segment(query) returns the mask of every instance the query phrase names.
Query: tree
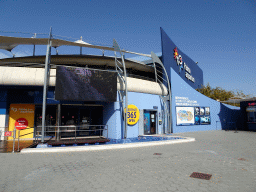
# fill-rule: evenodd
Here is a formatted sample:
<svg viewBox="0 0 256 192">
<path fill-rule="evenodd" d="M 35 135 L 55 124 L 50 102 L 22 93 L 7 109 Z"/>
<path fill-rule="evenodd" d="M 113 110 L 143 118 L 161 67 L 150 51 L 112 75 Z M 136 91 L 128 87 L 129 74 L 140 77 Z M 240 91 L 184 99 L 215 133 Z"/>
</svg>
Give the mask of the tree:
<svg viewBox="0 0 256 192">
<path fill-rule="evenodd" d="M 233 91 L 227 91 L 223 89 L 220 87 L 212 88 L 208 82 L 206 86 L 202 85 L 203 86 L 199 89 L 195 89 L 199 92 L 208 97 L 218 101 L 226 101 L 230 99 L 230 98 L 235 99 L 248 98 L 251 96 L 249 95 L 245 95 L 242 90 L 237 90 L 235 94 Z M 234 104 L 236 103 L 227 103 L 234 106 L 240 106 L 240 103 Z"/>
</svg>

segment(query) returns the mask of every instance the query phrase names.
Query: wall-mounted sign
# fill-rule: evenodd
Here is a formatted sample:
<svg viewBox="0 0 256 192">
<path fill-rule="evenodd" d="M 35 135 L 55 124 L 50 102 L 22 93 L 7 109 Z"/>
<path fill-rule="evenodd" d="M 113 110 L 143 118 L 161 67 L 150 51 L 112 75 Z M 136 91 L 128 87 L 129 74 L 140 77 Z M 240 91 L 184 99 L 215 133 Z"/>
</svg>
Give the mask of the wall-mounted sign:
<svg viewBox="0 0 256 192">
<path fill-rule="evenodd" d="M 176 113 L 177 121 L 177 125 L 194 125 L 195 121 L 194 116 L 194 107 L 176 107 Z"/>
<path fill-rule="evenodd" d="M 127 116 L 127 124 L 130 125 L 134 125 L 138 122 L 140 115 L 139 110 L 135 105 L 131 104 L 132 105 L 128 105 Z M 126 113 L 126 108 L 125 111 Z"/>
<path fill-rule="evenodd" d="M 183 126 L 181 125 L 207 125 L 211 124 L 210 111 L 210 107 L 176 107 L 176 109 L 177 125 Z"/>
<path fill-rule="evenodd" d="M 180 68 L 180 71 L 184 69 L 185 69 L 185 77 L 189 80 L 195 83 L 195 79 L 191 74 L 191 70 L 186 63 L 182 60 L 182 56 L 178 54 L 177 46 L 174 50 L 174 59 L 175 59 L 177 64 Z"/>
<path fill-rule="evenodd" d="M 20 130 L 20 135 L 25 135 L 20 137 L 21 138 L 33 138 L 34 132 L 34 128 L 33 130 L 34 124 L 34 117 L 35 105 L 29 104 L 10 104 L 9 124 L 9 130 L 7 131 L 13 131 L 15 126 L 16 128 L 16 129 Z M 27 128 L 33 128 L 31 129 L 25 129 Z M 16 135 L 16 139 L 18 136 L 19 135 Z M 11 139 L 13 138 L 8 138 L 8 140 Z"/>
<path fill-rule="evenodd" d="M 189 100 L 189 98 L 187 97 L 183 97 L 175 96 L 175 101 L 176 105 L 189 106 L 199 106 L 199 105 L 196 100 Z"/>
<path fill-rule="evenodd" d="M 27 129 L 26 128 L 28 127 L 28 123 L 27 119 L 23 118 L 20 118 L 15 121 L 15 126 L 17 130 Z"/>
</svg>

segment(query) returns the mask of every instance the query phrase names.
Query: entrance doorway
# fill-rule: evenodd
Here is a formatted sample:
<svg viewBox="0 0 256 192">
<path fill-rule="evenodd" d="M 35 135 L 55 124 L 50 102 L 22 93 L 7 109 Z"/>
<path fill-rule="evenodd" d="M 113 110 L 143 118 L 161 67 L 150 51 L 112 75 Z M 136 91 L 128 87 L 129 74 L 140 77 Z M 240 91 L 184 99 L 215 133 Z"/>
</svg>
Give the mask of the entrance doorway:
<svg viewBox="0 0 256 192">
<path fill-rule="evenodd" d="M 102 131 L 98 130 L 103 127 L 98 126 L 103 124 L 103 106 L 95 106 L 73 105 L 68 105 L 62 104 L 60 108 L 57 107 L 57 105 L 47 105 L 46 116 L 46 131 L 52 131 L 57 130 L 58 120 L 59 119 L 60 131 L 64 131 L 61 133 L 61 137 L 74 137 L 76 129 L 76 137 L 90 136 L 101 136 Z M 36 110 L 35 119 L 35 127 L 39 126 L 39 130 L 42 123 L 42 106 L 37 106 Z M 54 136 L 54 131 L 52 134 L 46 133 L 47 136 Z"/>
<path fill-rule="evenodd" d="M 46 129 L 45 128 L 46 134 L 46 136 L 53 136 L 55 135 L 54 130 L 55 132 L 55 127 L 57 124 L 57 106 L 55 105 L 47 105 L 46 112 L 46 119 L 45 123 Z M 35 136 L 39 130 L 40 135 L 41 134 L 42 126 L 42 108 L 41 104 L 39 107 L 38 104 L 35 108 L 35 118 L 34 122 L 35 126 Z"/>
<path fill-rule="evenodd" d="M 156 134 L 156 113 L 157 113 L 156 111 L 144 110 L 144 133 L 145 135 Z"/>
</svg>

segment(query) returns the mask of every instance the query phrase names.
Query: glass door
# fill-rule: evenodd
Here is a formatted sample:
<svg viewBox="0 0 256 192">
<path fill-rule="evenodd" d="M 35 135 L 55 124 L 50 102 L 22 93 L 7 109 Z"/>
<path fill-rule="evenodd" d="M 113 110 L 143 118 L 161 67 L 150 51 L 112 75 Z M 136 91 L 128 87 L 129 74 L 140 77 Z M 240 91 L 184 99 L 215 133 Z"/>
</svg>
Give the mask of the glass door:
<svg viewBox="0 0 256 192">
<path fill-rule="evenodd" d="M 48 136 L 54 136 L 55 134 L 54 132 L 57 124 L 56 119 L 56 115 L 57 109 L 56 105 L 47 105 L 46 110 L 46 116 L 45 127 L 46 125 L 45 131 L 46 131 L 45 135 Z M 35 125 L 36 131 L 35 133 L 42 130 L 42 106 L 36 106 L 35 113 Z"/>
<path fill-rule="evenodd" d="M 63 126 L 59 129 L 62 131 L 61 136 L 62 137 L 74 137 L 75 135 L 75 131 L 77 127 L 79 121 L 78 116 L 78 107 L 65 105 L 62 105 L 61 112 L 61 126 Z"/>
<path fill-rule="evenodd" d="M 156 134 L 156 111 L 152 111 L 144 110 L 144 133 L 145 135 Z"/>
<path fill-rule="evenodd" d="M 78 134 L 80 136 L 89 136 L 91 131 L 90 132 L 91 118 L 91 111 L 87 108 L 80 108 L 80 124 Z"/>
</svg>

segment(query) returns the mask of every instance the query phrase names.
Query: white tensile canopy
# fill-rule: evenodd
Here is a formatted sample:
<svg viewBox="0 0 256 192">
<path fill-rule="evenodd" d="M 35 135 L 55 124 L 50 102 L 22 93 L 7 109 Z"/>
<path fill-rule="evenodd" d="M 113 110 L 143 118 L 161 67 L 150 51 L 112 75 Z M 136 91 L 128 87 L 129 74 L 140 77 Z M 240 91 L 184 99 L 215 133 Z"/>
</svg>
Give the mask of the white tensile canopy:
<svg viewBox="0 0 256 192">
<path fill-rule="evenodd" d="M 26 38 L 14 37 L 0 36 L 0 49 L 4 49 L 5 50 L 10 51 L 15 47 L 19 45 L 48 45 L 49 38 Z M 97 45 L 93 45 L 85 42 L 81 40 L 78 40 L 74 42 L 58 39 L 51 39 L 52 43 L 52 47 L 67 46 L 74 46 L 83 47 L 94 48 L 104 50 L 114 51 L 114 47 L 101 46 Z M 121 50 L 122 52 L 140 55 L 148 57 L 151 55 L 139 53 L 127 51 L 125 50 Z"/>
</svg>

